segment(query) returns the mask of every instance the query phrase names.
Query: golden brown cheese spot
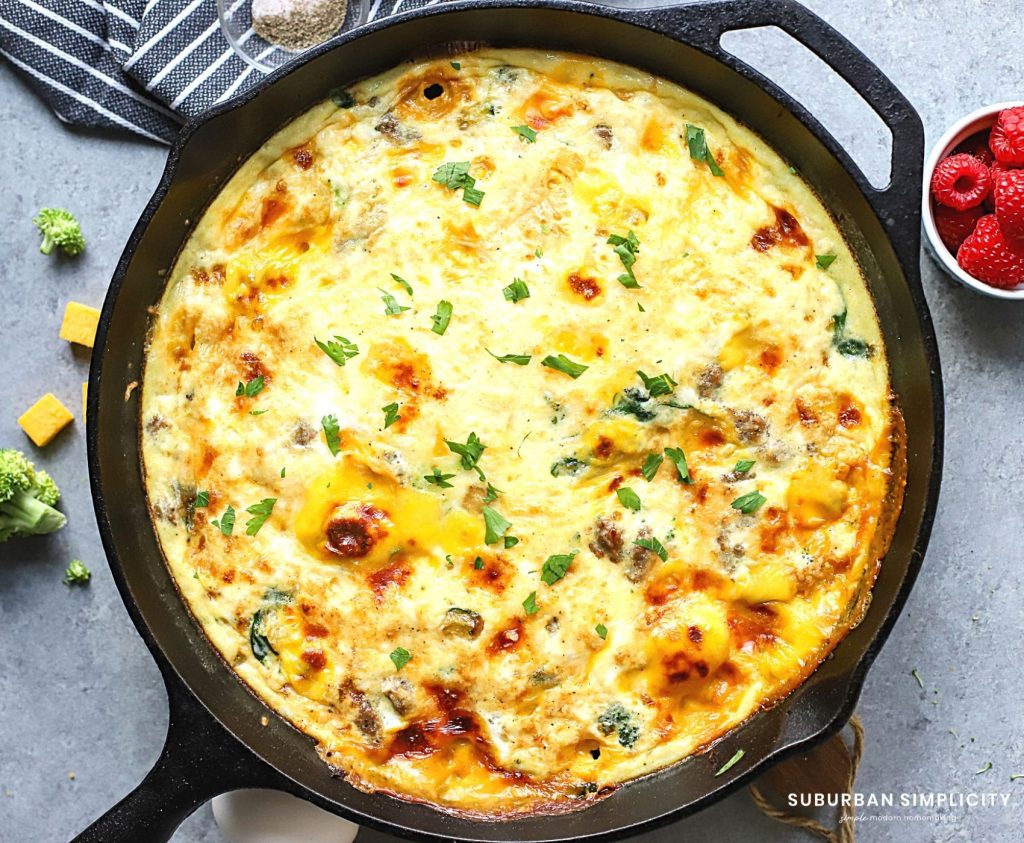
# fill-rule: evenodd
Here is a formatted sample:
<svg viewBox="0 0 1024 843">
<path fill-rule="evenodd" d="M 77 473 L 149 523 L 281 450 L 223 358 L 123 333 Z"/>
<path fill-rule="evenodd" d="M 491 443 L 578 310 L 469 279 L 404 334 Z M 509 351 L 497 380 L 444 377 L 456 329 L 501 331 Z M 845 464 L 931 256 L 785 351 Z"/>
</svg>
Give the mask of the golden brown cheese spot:
<svg viewBox="0 0 1024 843">
<path fill-rule="evenodd" d="M 474 82 L 445 63 L 431 66 L 426 71 L 412 74 L 400 80 L 398 84 L 398 96 L 394 110 L 401 118 L 423 121 L 433 121 L 444 117 L 460 106 L 472 102 L 474 98 Z"/>
<path fill-rule="evenodd" d="M 367 579 L 370 586 L 378 600 L 392 587 L 401 589 L 411 574 L 411 570 L 403 559 L 398 558 L 369 575 Z"/>
<path fill-rule="evenodd" d="M 856 427 L 862 423 L 863 417 L 862 410 L 858 402 L 849 395 L 843 395 L 840 399 L 840 403 L 838 417 L 839 424 L 844 428 L 848 429 Z"/>
<path fill-rule="evenodd" d="M 523 103 L 522 112 L 528 125 L 538 131 L 547 128 L 560 121 L 572 115 L 576 109 L 571 97 L 568 92 L 548 85 L 541 85 Z"/>
<path fill-rule="evenodd" d="M 749 652 L 763 649 L 772 645 L 778 640 L 777 614 L 768 605 L 757 605 L 747 608 L 735 604 L 730 610 L 728 618 L 728 625 L 733 644 L 736 649 Z"/>
<path fill-rule="evenodd" d="M 507 652 L 518 648 L 525 639 L 525 632 L 523 623 L 520 618 L 515 618 L 511 624 L 497 632 L 491 639 L 487 646 L 488 652 L 492 654 Z"/>
<path fill-rule="evenodd" d="M 573 272 L 568 277 L 567 282 L 569 287 L 572 292 L 587 301 L 591 301 L 601 293 L 601 288 L 599 283 L 593 278 L 581 276 L 578 272 Z"/>
<path fill-rule="evenodd" d="M 760 228 L 755 232 L 750 245 L 759 252 L 765 252 L 778 245 L 786 247 L 805 247 L 809 245 L 809 240 L 795 216 L 789 211 L 772 205 L 775 220 L 774 224 Z"/>
<path fill-rule="evenodd" d="M 291 150 L 291 156 L 294 163 L 299 169 L 304 171 L 310 169 L 314 162 L 314 156 L 307 143 Z"/>
<path fill-rule="evenodd" d="M 484 553 L 472 559 L 467 561 L 467 571 L 470 584 L 499 594 L 504 591 L 513 573 L 511 566 L 501 557 Z"/>
<path fill-rule="evenodd" d="M 371 346 L 367 359 L 370 370 L 377 379 L 406 393 L 426 395 L 441 400 L 447 394 L 445 389 L 432 383 L 432 368 L 426 355 L 416 351 L 403 339 L 397 339 L 387 344 L 376 344 Z"/>
</svg>

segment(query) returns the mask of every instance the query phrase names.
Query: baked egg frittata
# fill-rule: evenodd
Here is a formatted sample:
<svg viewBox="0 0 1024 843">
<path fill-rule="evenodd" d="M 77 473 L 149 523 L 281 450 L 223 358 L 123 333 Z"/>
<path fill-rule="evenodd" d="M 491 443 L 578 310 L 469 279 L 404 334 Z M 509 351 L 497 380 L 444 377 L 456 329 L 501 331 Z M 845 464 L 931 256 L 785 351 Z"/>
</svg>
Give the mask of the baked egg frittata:
<svg viewBox="0 0 1024 843">
<path fill-rule="evenodd" d="M 486 50 L 410 64 L 340 90 L 274 136 L 233 178 L 200 220 L 175 266 L 154 318 L 142 393 L 142 442 L 150 509 L 168 565 L 189 608 L 223 658 L 262 700 L 315 740 L 322 757 L 356 785 L 487 817 L 576 807 L 698 751 L 803 681 L 863 613 L 898 503 L 897 429 L 882 338 L 863 274 L 829 214 L 796 172 L 759 138 L 697 95 L 635 69 L 587 57 L 526 50 Z"/>
</svg>

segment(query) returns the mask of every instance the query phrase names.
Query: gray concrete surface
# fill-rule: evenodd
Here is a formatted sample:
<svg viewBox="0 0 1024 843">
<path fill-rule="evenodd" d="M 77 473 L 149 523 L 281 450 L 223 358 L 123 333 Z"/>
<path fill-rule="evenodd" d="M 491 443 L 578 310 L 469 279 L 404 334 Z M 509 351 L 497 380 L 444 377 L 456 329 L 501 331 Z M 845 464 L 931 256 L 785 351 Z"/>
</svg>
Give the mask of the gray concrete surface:
<svg viewBox="0 0 1024 843">
<path fill-rule="evenodd" d="M 80 390 L 89 361 L 56 338 L 64 303 L 70 298 L 99 305 L 123 244 L 159 177 L 165 150 L 129 140 L 83 134 L 63 128 L 6 64 L 0 66 L 0 359 L 5 380 L 0 399 L 0 444 L 33 450 L 15 424 L 17 415 L 44 391 L 53 390 L 76 412 L 76 423 L 37 458 L 61 481 L 69 526 L 53 538 L 0 546 L 0 842 L 65 841 L 134 786 L 156 758 L 166 727 L 165 697 L 158 674 L 121 604 L 104 561 L 88 494 Z M 1010 782 L 1010 775 L 1024 772 L 1024 660 L 1021 654 L 1024 583 L 1022 480 L 1024 473 L 1024 306 L 997 302 L 952 285 L 924 259 L 925 285 L 937 326 L 944 365 L 948 419 L 946 478 L 930 552 L 912 599 L 868 679 L 859 708 L 869 735 L 858 788 L 862 792 L 999 792 L 1011 794 L 1010 808 L 948 808 L 939 821 L 912 821 L 913 809 L 895 808 L 899 821 L 861 823 L 861 841 L 1017 841 L 1024 838 L 1024 779 Z M 1024 5 L 1018 0 L 813 0 L 808 4 L 845 33 L 893 78 L 919 109 L 931 141 L 952 121 L 983 103 L 1024 97 Z M 885 147 L 872 125 L 814 61 L 746 36 L 746 49 L 777 67 L 785 84 L 810 105 L 873 173 L 884 169 Z M 711 841 L 812 840 L 762 818 L 743 792 L 649 840 Z M 31 218 L 39 206 L 65 204 L 84 220 L 90 248 L 76 262 L 40 256 Z M 188 820 L 174 838 L 177 843 L 222 843 L 208 806 Z M 70 558 L 81 557 L 95 572 L 90 587 L 69 589 L 60 580 Z M 917 668 L 924 688 L 910 675 Z"/>
</svg>

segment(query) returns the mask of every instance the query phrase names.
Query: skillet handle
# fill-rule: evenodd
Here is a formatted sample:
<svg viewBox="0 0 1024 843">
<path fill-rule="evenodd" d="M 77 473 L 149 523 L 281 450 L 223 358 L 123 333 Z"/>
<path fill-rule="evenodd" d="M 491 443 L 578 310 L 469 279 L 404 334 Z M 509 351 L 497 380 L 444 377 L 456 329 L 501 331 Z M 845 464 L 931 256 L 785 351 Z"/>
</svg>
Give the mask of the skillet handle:
<svg viewBox="0 0 1024 843">
<path fill-rule="evenodd" d="M 242 788 L 273 788 L 292 791 L 290 782 L 238 742 L 186 689 L 170 670 L 163 669 L 170 705 L 170 720 L 165 744 L 155 765 L 136 788 L 74 839 L 71 843 L 166 843 L 185 819 L 211 798 L 225 792 Z"/>
<path fill-rule="evenodd" d="M 916 266 L 919 258 L 920 230 L 920 202 L 924 149 L 923 125 L 913 106 L 888 77 L 855 46 L 829 24 L 795 0 L 716 0 L 708 2 L 662 7 L 625 12 L 624 16 L 644 26 L 653 27 L 694 45 L 761 85 L 777 99 L 792 102 L 792 98 L 771 81 L 721 46 L 721 36 L 729 31 L 771 26 L 778 27 L 821 59 L 869 104 L 892 133 L 892 158 L 890 183 L 883 189 L 875 188 L 843 149 L 815 119 L 799 105 L 795 110 L 804 122 L 810 122 L 817 135 L 830 140 L 831 151 L 845 163 L 884 226 L 891 232 L 893 244 L 906 267 Z"/>
</svg>

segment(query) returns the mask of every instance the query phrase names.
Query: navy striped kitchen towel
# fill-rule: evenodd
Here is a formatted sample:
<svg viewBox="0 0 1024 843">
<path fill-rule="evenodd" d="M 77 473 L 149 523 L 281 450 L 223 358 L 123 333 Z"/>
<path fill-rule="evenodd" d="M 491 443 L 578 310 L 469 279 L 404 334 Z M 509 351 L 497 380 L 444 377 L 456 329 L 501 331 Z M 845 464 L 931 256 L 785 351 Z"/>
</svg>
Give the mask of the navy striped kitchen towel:
<svg viewBox="0 0 1024 843">
<path fill-rule="evenodd" d="M 172 141 L 185 118 L 196 115 L 255 84 L 264 73 L 237 53 L 222 30 L 216 0 L 0 0 L 0 52 L 47 101 L 62 121 L 77 125 L 123 130 L 163 143 Z M 354 11 L 359 3 L 367 4 L 361 18 L 372 20 L 400 11 L 440 2 L 436 0 L 348 0 Z M 259 48 L 273 49 L 249 28 L 236 35 L 259 57 Z M 226 0 L 229 10 L 246 12 L 249 0 Z"/>
</svg>

